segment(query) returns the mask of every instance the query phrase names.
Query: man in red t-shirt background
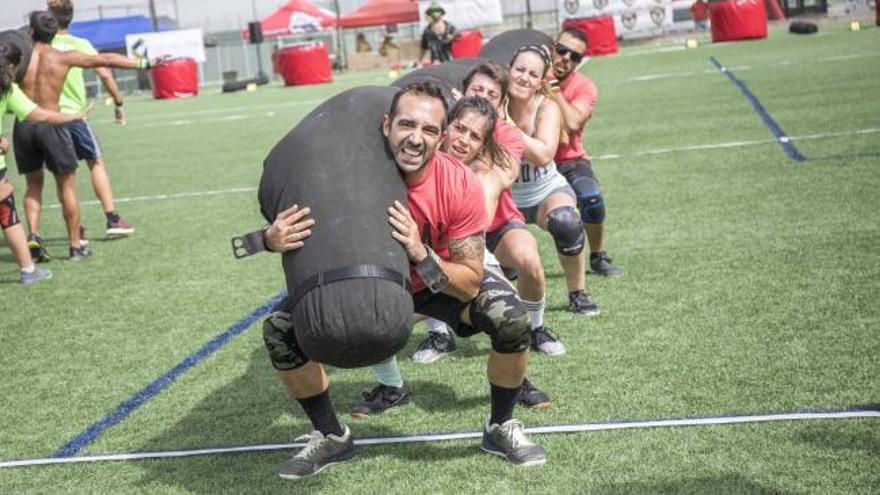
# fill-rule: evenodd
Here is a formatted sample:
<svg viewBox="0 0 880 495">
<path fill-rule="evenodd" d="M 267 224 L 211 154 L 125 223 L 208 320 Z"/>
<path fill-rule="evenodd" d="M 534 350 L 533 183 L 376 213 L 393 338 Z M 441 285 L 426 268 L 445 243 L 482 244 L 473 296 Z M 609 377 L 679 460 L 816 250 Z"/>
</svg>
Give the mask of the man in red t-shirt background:
<svg viewBox="0 0 880 495">
<path fill-rule="evenodd" d="M 708 12 L 710 7 L 708 3 L 703 0 L 696 0 L 689 8 L 692 17 L 695 23 L 696 29 L 700 31 L 706 31 L 707 29 Z"/>
<path fill-rule="evenodd" d="M 593 172 L 590 157 L 583 147 L 583 129 L 591 117 L 598 98 L 598 92 L 594 83 L 576 70 L 587 48 L 586 36 L 578 28 L 568 28 L 557 37 L 553 52 L 553 74 L 558 82 L 558 88 L 550 81 L 545 89 L 551 99 L 557 103 L 563 116 L 563 129 L 569 137 L 567 144 L 560 143 L 555 158 L 558 170 L 563 174 L 576 193 L 581 217 L 590 248 L 590 267 L 593 272 L 600 276 L 611 277 L 622 275 L 623 270 L 612 263 L 604 248 L 604 224 L 606 211 L 598 180 Z"/>
</svg>

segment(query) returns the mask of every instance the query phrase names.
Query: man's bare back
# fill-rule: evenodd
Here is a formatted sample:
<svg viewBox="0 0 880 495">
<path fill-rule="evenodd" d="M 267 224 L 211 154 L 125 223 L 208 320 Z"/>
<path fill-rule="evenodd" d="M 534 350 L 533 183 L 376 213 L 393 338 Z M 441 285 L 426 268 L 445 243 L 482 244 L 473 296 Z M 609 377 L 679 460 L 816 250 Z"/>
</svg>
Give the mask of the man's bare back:
<svg viewBox="0 0 880 495">
<path fill-rule="evenodd" d="M 35 42 L 26 73 L 21 85 L 23 92 L 39 106 L 56 111 L 60 110 L 59 104 L 60 96 L 67 74 L 72 67 L 90 68 L 103 67 L 110 67 L 128 69 L 139 69 L 141 65 L 138 60 L 128 58 L 118 54 L 110 53 L 94 55 L 88 55 L 73 51 L 63 52 L 56 50 L 46 43 Z"/>
</svg>

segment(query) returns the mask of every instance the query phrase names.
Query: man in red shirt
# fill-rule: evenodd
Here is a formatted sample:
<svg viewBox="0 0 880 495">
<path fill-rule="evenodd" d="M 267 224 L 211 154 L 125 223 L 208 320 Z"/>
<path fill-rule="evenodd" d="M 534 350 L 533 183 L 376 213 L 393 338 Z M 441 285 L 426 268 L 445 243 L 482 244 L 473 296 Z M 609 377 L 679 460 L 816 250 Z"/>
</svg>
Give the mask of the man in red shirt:
<svg viewBox="0 0 880 495">
<path fill-rule="evenodd" d="M 592 115 L 599 94 L 594 83 L 576 70 L 587 48 L 586 36 L 578 28 L 568 28 L 557 37 L 553 53 L 553 73 L 559 84 L 558 89 L 548 82 L 547 95 L 559 105 L 563 118 L 563 128 L 569 137 L 567 146 L 561 143 L 554 158 L 559 172 L 563 174 L 576 193 L 581 216 L 590 249 L 590 266 L 593 272 L 600 276 L 611 277 L 622 275 L 623 270 L 612 263 L 604 249 L 604 234 L 605 206 L 598 181 L 592 169 L 590 157 L 582 146 L 583 129 Z"/>
<path fill-rule="evenodd" d="M 484 231 L 488 223 L 481 184 L 469 168 L 437 149 L 445 133 L 446 104 L 439 87 L 429 83 L 417 83 L 402 90 L 395 96 L 383 122 L 383 135 L 406 184 L 408 208 L 398 202 L 388 209 L 392 237 L 400 243 L 410 260 L 415 313 L 443 320 L 461 337 L 483 332 L 490 336 L 492 346 L 487 373 L 491 388 L 491 413 L 485 424 L 481 448 L 486 452 L 501 456 L 518 465 L 540 465 L 546 462 L 546 451 L 526 438 L 522 423 L 512 418 L 512 414 L 528 363 L 529 323 L 526 310 L 507 281 L 483 269 Z M 285 386 L 300 404 L 314 427 L 307 446 L 281 467 L 280 477 L 292 479 L 313 475 L 333 464 L 351 459 L 354 455 L 351 431 L 338 422 L 329 399 L 329 380 L 322 365 L 312 361 L 300 350 L 288 312 L 274 312 L 264 323 L 264 337 L 272 362 Z M 284 212 L 265 233 L 265 240 L 271 250 L 283 250 L 304 241 L 311 224 L 303 222 L 304 214 Z"/>
<path fill-rule="evenodd" d="M 702 0 L 698 0 L 692 4 L 689 9 L 697 30 L 706 32 L 709 7 L 708 3 Z"/>
</svg>

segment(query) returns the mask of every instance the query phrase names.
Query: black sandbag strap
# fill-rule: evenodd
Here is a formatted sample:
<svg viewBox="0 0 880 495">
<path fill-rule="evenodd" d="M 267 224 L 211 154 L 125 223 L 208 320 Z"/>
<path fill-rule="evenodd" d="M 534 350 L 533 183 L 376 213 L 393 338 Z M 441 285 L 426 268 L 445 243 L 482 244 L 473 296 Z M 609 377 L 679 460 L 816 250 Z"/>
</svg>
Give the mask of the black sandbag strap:
<svg viewBox="0 0 880 495">
<path fill-rule="evenodd" d="M 308 278 L 295 289 L 292 294 L 292 306 L 296 306 L 301 298 L 307 293 L 315 288 L 332 283 L 344 280 L 359 278 L 378 278 L 398 283 L 408 291 L 412 288 L 408 276 L 397 271 L 383 266 L 370 264 L 360 264 L 330 270 L 318 273 Z"/>
</svg>

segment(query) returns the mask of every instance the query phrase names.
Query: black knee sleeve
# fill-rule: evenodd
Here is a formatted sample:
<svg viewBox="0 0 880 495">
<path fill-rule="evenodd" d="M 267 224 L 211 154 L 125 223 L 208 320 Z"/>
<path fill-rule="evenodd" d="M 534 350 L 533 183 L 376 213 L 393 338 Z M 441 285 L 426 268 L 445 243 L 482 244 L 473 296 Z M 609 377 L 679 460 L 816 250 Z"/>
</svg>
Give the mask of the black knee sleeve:
<svg viewBox="0 0 880 495">
<path fill-rule="evenodd" d="M 309 358 L 303 353 L 296 343 L 293 326 L 290 320 L 290 314 L 285 312 L 277 311 L 269 315 L 263 323 L 263 338 L 272 364 L 277 370 L 286 371 L 300 368 L 309 362 Z"/>
<path fill-rule="evenodd" d="M 558 252 L 563 255 L 570 256 L 578 255 L 583 249 L 585 244 L 585 236 L 582 225 L 575 208 L 568 206 L 563 206 L 550 211 L 548 215 L 548 230 L 554 240 Z"/>
<path fill-rule="evenodd" d="M 528 314 L 522 302 L 511 285 L 502 279 L 486 271 L 480 291 L 469 307 L 469 315 L 474 328 L 485 332 L 490 336 L 492 349 L 500 353 L 507 354 L 516 353 L 526 350 L 530 344 L 529 332 L 530 322 Z"/>
<path fill-rule="evenodd" d="M 579 209 L 582 222 L 589 224 L 599 224 L 604 222 L 605 218 L 605 207 L 602 195 L 597 181 L 591 177 L 579 177 L 573 181 L 572 186 L 575 190 Z"/>
<path fill-rule="evenodd" d="M 20 223 L 17 213 L 14 198 L 14 193 L 11 193 L 7 198 L 0 201 L 0 229 L 5 230 Z"/>
</svg>

